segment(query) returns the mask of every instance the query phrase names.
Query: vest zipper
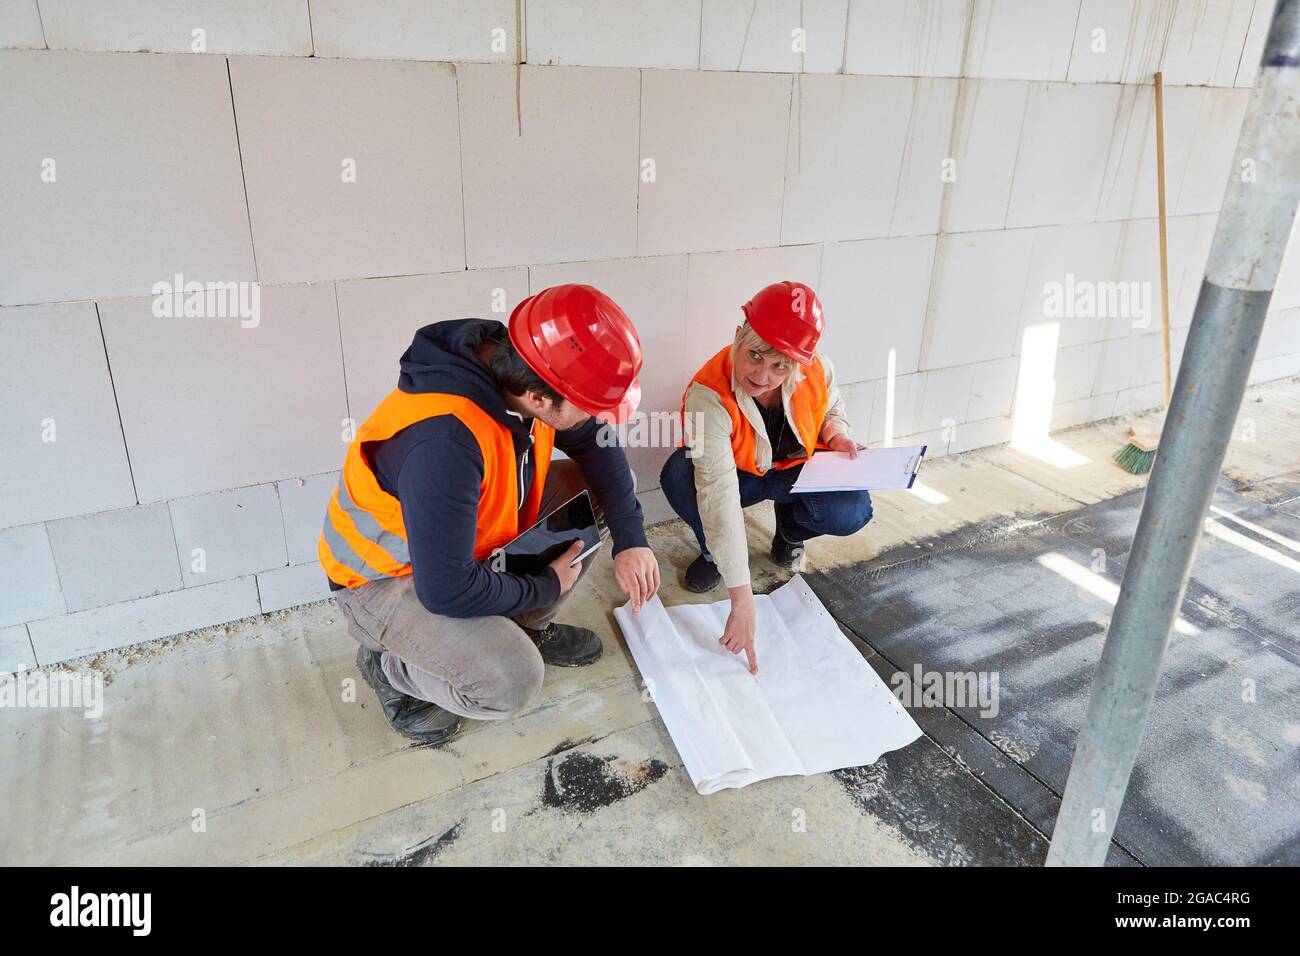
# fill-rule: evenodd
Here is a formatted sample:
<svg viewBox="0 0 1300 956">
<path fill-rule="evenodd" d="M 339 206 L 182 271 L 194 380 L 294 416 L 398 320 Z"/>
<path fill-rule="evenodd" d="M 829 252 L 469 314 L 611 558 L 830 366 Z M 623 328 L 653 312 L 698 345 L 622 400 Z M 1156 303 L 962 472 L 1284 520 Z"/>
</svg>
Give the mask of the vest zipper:
<svg viewBox="0 0 1300 956">
<path fill-rule="evenodd" d="M 525 450 L 520 460 L 520 468 L 518 481 L 519 491 L 519 498 L 517 506 L 517 510 L 521 509 L 524 502 L 525 493 L 524 484 L 524 474 L 530 449 Z"/>
<path fill-rule="evenodd" d="M 536 422 L 535 418 L 530 425 L 529 440 L 529 448 L 525 450 L 520 460 L 519 474 L 517 483 L 519 491 L 517 509 L 518 510 L 522 509 L 525 498 L 524 473 L 535 438 L 533 431 Z"/>
</svg>

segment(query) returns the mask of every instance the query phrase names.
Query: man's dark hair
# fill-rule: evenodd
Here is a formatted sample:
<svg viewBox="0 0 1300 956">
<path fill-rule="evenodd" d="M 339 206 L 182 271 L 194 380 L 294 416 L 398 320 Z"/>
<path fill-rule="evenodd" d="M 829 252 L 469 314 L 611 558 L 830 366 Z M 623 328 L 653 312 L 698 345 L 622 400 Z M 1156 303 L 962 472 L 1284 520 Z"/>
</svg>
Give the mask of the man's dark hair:
<svg viewBox="0 0 1300 956">
<path fill-rule="evenodd" d="M 504 337 L 499 340 L 487 363 L 500 386 L 514 396 L 520 396 L 529 391 L 533 391 L 548 399 L 557 407 L 564 401 L 563 396 L 544 381 L 523 359 L 514 348 L 508 338 Z"/>
</svg>

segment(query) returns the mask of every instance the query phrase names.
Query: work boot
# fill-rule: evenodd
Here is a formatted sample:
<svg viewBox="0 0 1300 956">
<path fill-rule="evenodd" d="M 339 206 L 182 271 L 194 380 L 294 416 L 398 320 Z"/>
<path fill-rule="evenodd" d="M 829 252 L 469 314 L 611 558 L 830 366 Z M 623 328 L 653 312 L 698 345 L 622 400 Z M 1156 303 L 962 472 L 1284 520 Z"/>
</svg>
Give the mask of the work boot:
<svg viewBox="0 0 1300 956">
<path fill-rule="evenodd" d="M 784 570 L 793 571 L 800 571 L 805 553 L 805 548 L 803 542 L 789 542 L 781 532 L 778 525 L 771 546 L 770 555 L 773 561 Z"/>
<path fill-rule="evenodd" d="M 685 573 L 684 586 L 689 590 L 696 593 L 703 593 L 713 589 L 722 581 L 721 576 L 714 561 L 709 557 L 701 553 L 688 567 Z"/>
<path fill-rule="evenodd" d="M 431 702 L 421 700 L 403 693 L 392 686 L 381 666 L 382 653 L 361 646 L 358 651 L 357 664 L 364 678 L 376 693 L 386 717 L 398 733 L 421 742 L 435 744 L 443 742 L 456 735 L 461 728 L 460 717 Z"/>
<path fill-rule="evenodd" d="M 571 625 L 551 623 L 541 630 L 520 626 L 538 648 L 545 663 L 557 666 L 574 667 L 591 664 L 601 656 L 603 649 L 602 641 L 592 630 Z"/>
</svg>

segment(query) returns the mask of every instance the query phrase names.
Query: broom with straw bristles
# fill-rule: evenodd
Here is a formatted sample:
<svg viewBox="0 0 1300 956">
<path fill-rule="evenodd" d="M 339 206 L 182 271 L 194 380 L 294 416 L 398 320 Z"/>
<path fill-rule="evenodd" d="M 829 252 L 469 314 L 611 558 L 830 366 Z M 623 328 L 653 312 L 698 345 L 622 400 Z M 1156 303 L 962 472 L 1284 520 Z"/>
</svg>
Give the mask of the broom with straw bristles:
<svg viewBox="0 0 1300 956">
<path fill-rule="evenodd" d="M 1158 194 L 1160 274 L 1161 294 L 1162 342 L 1164 369 L 1164 412 L 1168 411 L 1171 391 L 1170 328 L 1169 311 L 1164 146 L 1163 123 L 1163 97 L 1162 74 L 1158 71 L 1155 75 L 1155 100 Z M 1152 431 L 1130 428 L 1129 441 L 1112 456 L 1120 467 L 1136 476 L 1149 473 L 1156 455 L 1160 430 Z"/>
</svg>

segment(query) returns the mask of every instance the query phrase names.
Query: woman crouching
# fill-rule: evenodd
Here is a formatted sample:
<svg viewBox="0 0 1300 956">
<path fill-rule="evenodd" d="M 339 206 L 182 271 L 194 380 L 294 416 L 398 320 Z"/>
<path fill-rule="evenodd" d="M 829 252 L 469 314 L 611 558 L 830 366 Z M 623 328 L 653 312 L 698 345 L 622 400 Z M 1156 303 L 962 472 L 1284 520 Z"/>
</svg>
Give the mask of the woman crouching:
<svg viewBox="0 0 1300 956">
<path fill-rule="evenodd" d="M 791 494 L 801 467 L 817 448 L 845 452 L 854 457 L 862 446 L 854 442 L 830 361 L 815 351 L 824 325 L 821 304 L 809 286 L 787 281 L 766 286 L 742 307 L 746 321 L 737 328 L 734 343 L 721 349 L 693 377 L 683 397 L 685 444 L 671 455 L 661 473 L 661 487 L 672 509 L 693 529 L 702 553 L 686 570 L 685 586 L 700 593 L 725 583 L 732 603 L 721 643 L 734 654 L 744 650 L 751 673 L 757 673 L 754 645 L 755 617 L 743 509 L 762 501 L 774 501 L 776 530 L 770 549 L 772 559 L 787 570 L 796 567 L 804 554 L 804 542 L 819 535 L 851 536 L 872 519 L 871 497 L 866 490 Z"/>
</svg>

